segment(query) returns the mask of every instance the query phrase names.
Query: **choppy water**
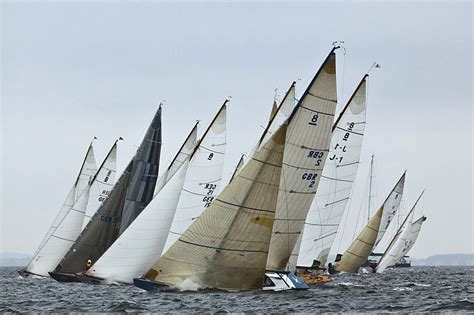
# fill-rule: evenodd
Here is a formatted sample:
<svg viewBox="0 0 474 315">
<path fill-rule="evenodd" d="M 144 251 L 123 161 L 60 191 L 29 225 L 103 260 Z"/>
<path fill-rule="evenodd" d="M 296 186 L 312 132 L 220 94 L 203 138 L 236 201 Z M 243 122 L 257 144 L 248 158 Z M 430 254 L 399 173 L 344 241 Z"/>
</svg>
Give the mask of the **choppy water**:
<svg viewBox="0 0 474 315">
<path fill-rule="evenodd" d="M 413 267 L 388 270 L 383 274 L 343 274 L 335 276 L 331 283 L 314 287 L 306 291 L 291 291 L 276 293 L 256 291 L 237 293 L 214 292 L 149 293 L 133 286 L 117 285 L 90 285 L 79 283 L 59 283 L 51 279 L 23 279 L 16 272 L 16 268 L 0 268 L 0 311 L 29 312 L 163 312 L 293 312 L 341 312 L 346 311 L 371 312 L 474 312 L 474 288 L 473 277 L 474 267 Z"/>
</svg>

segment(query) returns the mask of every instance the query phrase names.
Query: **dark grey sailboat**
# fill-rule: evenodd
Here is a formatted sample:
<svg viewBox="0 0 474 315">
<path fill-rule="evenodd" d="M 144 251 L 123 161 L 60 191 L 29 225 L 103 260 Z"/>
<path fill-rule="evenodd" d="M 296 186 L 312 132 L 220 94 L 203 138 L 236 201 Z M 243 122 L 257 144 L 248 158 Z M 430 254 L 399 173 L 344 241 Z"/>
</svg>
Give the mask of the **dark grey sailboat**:
<svg viewBox="0 0 474 315">
<path fill-rule="evenodd" d="M 88 265 L 97 261 L 110 246 L 133 221 L 152 199 L 158 175 L 161 146 L 161 105 L 160 105 L 134 157 L 125 170 L 111 192 L 109 197 L 93 216 L 78 238 L 58 265 L 53 272 L 48 273 L 56 280 L 62 282 L 77 282 L 75 274 L 86 270 Z"/>
</svg>

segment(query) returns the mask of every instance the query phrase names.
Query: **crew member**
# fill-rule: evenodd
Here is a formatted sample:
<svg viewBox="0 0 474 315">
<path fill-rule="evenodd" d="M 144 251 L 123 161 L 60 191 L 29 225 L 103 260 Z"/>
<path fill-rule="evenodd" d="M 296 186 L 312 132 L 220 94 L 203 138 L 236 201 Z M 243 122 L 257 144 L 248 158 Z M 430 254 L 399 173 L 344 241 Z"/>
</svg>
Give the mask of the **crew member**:
<svg viewBox="0 0 474 315">
<path fill-rule="evenodd" d="M 91 259 L 88 259 L 86 265 L 86 270 L 89 270 L 91 268 L 92 264 L 92 263 Z"/>
</svg>

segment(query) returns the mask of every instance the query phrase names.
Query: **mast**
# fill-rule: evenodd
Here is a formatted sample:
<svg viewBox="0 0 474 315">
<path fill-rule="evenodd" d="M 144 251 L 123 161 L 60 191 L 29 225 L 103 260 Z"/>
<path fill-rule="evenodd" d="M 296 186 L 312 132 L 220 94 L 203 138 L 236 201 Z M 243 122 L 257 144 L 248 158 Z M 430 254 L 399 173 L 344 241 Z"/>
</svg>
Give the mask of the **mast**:
<svg viewBox="0 0 474 315">
<path fill-rule="evenodd" d="M 371 221 L 370 220 L 371 209 L 372 190 L 373 169 L 374 155 L 374 154 L 372 154 L 371 159 L 370 171 L 369 184 L 369 196 L 368 205 L 368 214 L 367 218 L 368 218 L 367 222 Z"/>
</svg>

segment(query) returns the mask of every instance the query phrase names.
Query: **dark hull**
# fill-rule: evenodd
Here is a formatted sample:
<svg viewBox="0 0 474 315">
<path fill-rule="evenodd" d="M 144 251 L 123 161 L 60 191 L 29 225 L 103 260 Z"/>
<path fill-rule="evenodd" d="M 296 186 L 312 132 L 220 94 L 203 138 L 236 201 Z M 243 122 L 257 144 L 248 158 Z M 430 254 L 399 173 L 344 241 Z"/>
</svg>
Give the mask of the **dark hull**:
<svg viewBox="0 0 474 315">
<path fill-rule="evenodd" d="M 54 272 L 49 272 L 49 275 L 54 279 L 59 282 L 79 282 L 79 281 L 76 276 L 77 275 L 64 273 Z"/>
<path fill-rule="evenodd" d="M 40 277 L 45 278 L 46 276 L 41 275 L 29 272 L 24 269 L 21 270 L 17 270 L 18 274 L 24 278 L 31 277 Z"/>
<path fill-rule="evenodd" d="M 103 281 L 104 279 L 93 277 L 83 274 L 76 274 L 75 276 L 78 281 L 83 283 L 92 284 L 103 284 Z"/>
<path fill-rule="evenodd" d="M 411 263 L 407 262 L 409 263 L 399 263 L 394 266 L 394 267 L 398 268 L 402 267 L 400 268 L 406 268 L 411 267 Z"/>
<path fill-rule="evenodd" d="M 156 291 L 160 292 L 161 291 L 171 291 L 172 289 L 167 285 L 162 283 L 149 280 L 142 278 L 134 278 L 133 282 L 136 287 L 152 292 Z"/>
</svg>

